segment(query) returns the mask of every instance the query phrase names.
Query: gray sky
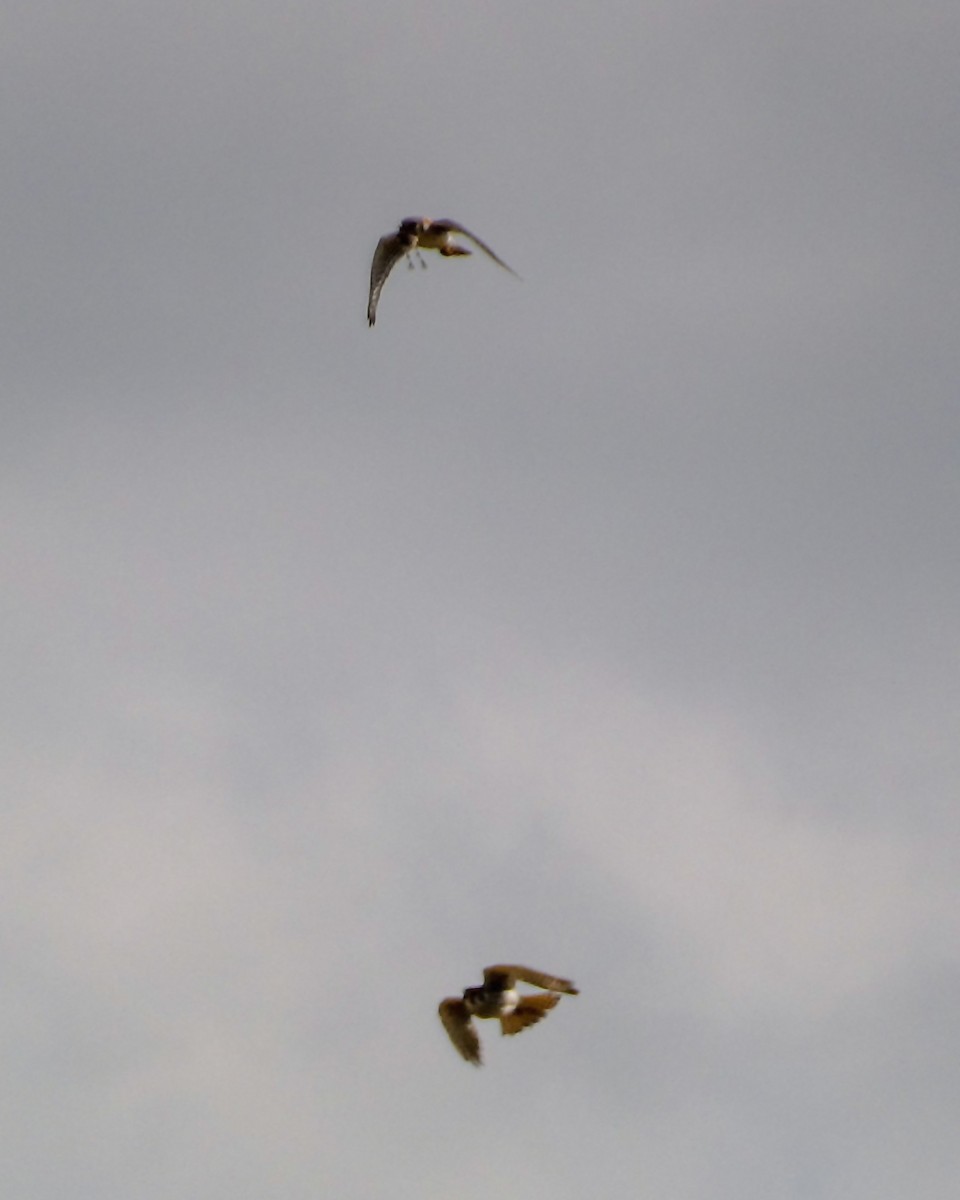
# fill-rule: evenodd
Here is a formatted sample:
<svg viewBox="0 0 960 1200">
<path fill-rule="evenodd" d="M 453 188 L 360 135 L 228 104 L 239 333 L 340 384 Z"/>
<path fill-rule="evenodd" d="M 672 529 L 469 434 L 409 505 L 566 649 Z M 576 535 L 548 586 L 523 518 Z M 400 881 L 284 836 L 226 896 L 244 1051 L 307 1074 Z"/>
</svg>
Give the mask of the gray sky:
<svg viewBox="0 0 960 1200">
<path fill-rule="evenodd" d="M 953 1196 L 960 1167 L 960 692 L 959 9 L 942 2 L 503 4 L 9 0 L 0 25 L 2 155 L 2 721 L 0 725 L 3 1195 L 37 1200 L 178 1200 L 664 1197 L 670 1200 L 896 1200 Z M 477 1073 L 454 1055 L 435 1008 L 500 959 L 571 975 L 583 992 L 513 1043 L 483 1025 L 488 1065 Z M 369 260 L 379 235 L 416 213 L 462 220 L 522 274 L 519 284 L 480 255 L 390 277 L 374 331 L 364 321 Z"/>
</svg>

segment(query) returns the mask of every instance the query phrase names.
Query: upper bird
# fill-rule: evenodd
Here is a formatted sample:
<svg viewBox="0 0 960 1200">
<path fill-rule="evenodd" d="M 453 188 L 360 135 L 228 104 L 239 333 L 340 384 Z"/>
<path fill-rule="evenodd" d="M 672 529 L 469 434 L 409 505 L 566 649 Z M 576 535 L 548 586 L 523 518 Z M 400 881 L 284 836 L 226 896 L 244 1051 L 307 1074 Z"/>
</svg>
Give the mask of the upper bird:
<svg viewBox="0 0 960 1200">
<path fill-rule="evenodd" d="M 512 274 L 517 275 L 491 248 L 459 223 L 448 219 L 434 220 L 424 217 L 414 217 L 403 220 L 396 231 L 380 238 L 372 260 L 367 317 L 369 325 L 374 326 L 380 293 L 392 268 L 403 257 L 421 249 L 435 249 L 444 257 L 468 255 L 473 251 L 453 240 L 455 235 L 468 238 L 494 261 Z"/>
<path fill-rule="evenodd" d="M 439 1016 L 453 1044 L 465 1060 L 477 1066 L 482 1065 L 480 1042 L 472 1018 L 499 1018 L 503 1035 L 513 1035 L 543 1018 L 560 1000 L 559 992 L 577 996 L 578 990 L 571 981 L 518 965 L 495 965 L 484 969 L 484 982 L 482 986 L 464 989 L 462 999 L 446 998 L 439 1005 Z M 514 988 L 518 980 L 549 990 L 542 994 L 520 995 Z"/>
</svg>

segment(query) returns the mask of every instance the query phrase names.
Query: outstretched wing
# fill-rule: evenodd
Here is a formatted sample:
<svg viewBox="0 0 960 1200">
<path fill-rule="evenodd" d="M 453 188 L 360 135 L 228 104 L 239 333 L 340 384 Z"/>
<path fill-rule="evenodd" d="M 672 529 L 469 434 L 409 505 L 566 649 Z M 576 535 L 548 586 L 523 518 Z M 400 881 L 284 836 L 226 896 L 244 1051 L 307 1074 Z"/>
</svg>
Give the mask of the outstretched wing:
<svg viewBox="0 0 960 1200">
<path fill-rule="evenodd" d="M 408 245 L 395 233 L 382 236 L 376 248 L 371 265 L 370 286 L 367 315 L 369 325 L 373 327 L 376 317 L 376 311 L 380 293 L 392 268 L 407 253 Z"/>
<path fill-rule="evenodd" d="M 520 279 L 518 273 L 506 263 L 483 241 L 460 224 L 450 219 L 432 221 L 430 226 L 434 229 L 440 229 L 463 236 L 469 239 L 494 261 L 503 268 Z"/>
<path fill-rule="evenodd" d="M 448 998 L 439 1003 L 439 1016 L 453 1044 L 464 1059 L 477 1066 L 481 1066 L 481 1053 L 479 1037 L 462 999 Z"/>
<path fill-rule="evenodd" d="M 522 997 L 516 1008 L 511 1013 L 500 1016 L 502 1035 L 513 1035 L 542 1019 L 553 1008 L 559 1003 L 560 996 L 552 991 L 544 993 Z"/>
<path fill-rule="evenodd" d="M 488 967 L 484 971 L 485 985 L 489 986 L 510 988 L 517 981 L 525 982 L 551 991 L 574 995 L 580 994 L 571 981 L 557 977 L 520 965 L 497 965 Z"/>
</svg>

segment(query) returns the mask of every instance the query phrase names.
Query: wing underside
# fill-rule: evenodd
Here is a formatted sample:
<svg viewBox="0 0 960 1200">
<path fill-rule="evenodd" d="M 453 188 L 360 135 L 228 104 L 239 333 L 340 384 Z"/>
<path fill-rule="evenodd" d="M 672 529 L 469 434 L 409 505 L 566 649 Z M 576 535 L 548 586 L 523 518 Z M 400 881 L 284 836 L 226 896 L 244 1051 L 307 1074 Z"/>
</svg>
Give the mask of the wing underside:
<svg viewBox="0 0 960 1200">
<path fill-rule="evenodd" d="M 491 247 L 459 223 L 449 219 L 443 219 L 432 222 L 432 226 L 467 238 L 494 261 L 504 269 L 519 278 L 518 273 L 496 254 Z"/>
<path fill-rule="evenodd" d="M 373 326 L 376 318 L 376 312 L 380 294 L 391 270 L 407 251 L 407 247 L 395 233 L 383 237 L 379 240 L 371 265 L 370 286 L 367 317 L 369 326 Z"/>
<path fill-rule="evenodd" d="M 481 1062 L 481 1048 L 477 1032 L 464 1003 L 461 999 L 447 998 L 439 1005 L 439 1016 L 454 1046 L 465 1060 L 479 1066 Z"/>
</svg>

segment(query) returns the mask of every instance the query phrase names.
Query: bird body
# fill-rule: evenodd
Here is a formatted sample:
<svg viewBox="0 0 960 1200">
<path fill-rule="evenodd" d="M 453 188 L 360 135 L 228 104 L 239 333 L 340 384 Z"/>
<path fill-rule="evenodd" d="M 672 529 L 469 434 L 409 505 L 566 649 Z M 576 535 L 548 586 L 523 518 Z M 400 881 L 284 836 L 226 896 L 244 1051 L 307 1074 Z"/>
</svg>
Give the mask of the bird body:
<svg viewBox="0 0 960 1200">
<path fill-rule="evenodd" d="M 442 1001 L 439 1007 L 439 1016 L 454 1046 L 465 1060 L 479 1066 L 482 1060 L 480 1042 L 472 1019 L 499 1019 L 502 1035 L 513 1035 L 542 1019 L 560 1001 L 561 993 L 575 995 L 579 993 L 571 981 L 518 965 L 498 965 L 484 969 L 484 983 L 480 986 L 465 989 L 461 998 L 450 997 Z M 517 980 L 545 989 L 542 994 L 520 994 L 515 987 Z"/>
<path fill-rule="evenodd" d="M 411 217 L 403 220 L 396 231 L 380 238 L 372 259 L 367 317 L 369 325 L 374 326 L 380 293 L 393 267 L 405 256 L 421 250 L 435 250 L 445 257 L 470 255 L 473 251 L 455 240 L 457 236 L 467 238 L 499 265 L 512 274 L 517 275 L 490 247 L 460 224 L 448 219 L 434 220 L 424 217 Z"/>
<path fill-rule="evenodd" d="M 470 1015 L 485 1019 L 499 1017 L 513 1013 L 519 1002 L 519 994 L 514 988 L 505 988 L 499 991 L 484 987 L 464 989 L 463 1003 Z"/>
</svg>

